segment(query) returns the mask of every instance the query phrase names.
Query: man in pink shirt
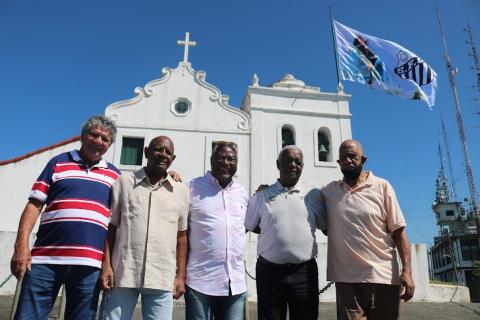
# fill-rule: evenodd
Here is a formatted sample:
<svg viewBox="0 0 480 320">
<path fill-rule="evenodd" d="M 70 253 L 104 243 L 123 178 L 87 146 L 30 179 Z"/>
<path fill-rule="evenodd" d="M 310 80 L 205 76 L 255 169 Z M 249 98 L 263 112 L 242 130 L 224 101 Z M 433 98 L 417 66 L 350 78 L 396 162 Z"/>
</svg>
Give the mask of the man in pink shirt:
<svg viewBox="0 0 480 320">
<path fill-rule="evenodd" d="M 195 179 L 190 182 L 190 188 L 191 200 L 188 223 L 188 254 L 186 278 L 186 291 L 185 296 L 187 320 L 208 320 L 212 319 L 233 320 L 244 320 L 244 306 L 246 295 L 246 282 L 244 270 L 244 257 L 245 233 L 244 222 L 248 199 L 246 191 L 233 178 L 237 169 L 237 144 L 230 142 L 217 142 L 211 157 L 211 170 L 201 177 Z"/>
<path fill-rule="evenodd" d="M 340 145 L 338 162 L 344 176 L 342 180 L 332 182 L 322 189 L 322 195 L 325 205 L 323 217 L 328 234 L 327 280 L 336 282 L 337 319 L 399 319 L 400 297 L 406 301 L 412 298 L 414 291 L 414 283 L 412 278 L 410 246 L 405 229 L 406 223 L 392 187 L 386 180 L 374 176 L 372 172 L 363 171 L 363 165 L 367 159 L 359 142 L 354 140 L 346 140 Z M 402 269 L 400 273 L 396 253 L 397 249 L 402 263 Z"/>
</svg>

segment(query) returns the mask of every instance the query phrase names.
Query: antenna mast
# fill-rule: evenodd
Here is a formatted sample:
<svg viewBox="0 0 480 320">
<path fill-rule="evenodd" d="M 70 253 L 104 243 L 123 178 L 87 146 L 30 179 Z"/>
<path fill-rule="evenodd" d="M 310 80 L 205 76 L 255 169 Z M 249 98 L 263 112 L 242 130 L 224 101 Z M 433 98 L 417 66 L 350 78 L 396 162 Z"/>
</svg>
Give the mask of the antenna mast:
<svg viewBox="0 0 480 320">
<path fill-rule="evenodd" d="M 455 180 L 453 176 L 452 163 L 450 153 L 450 149 L 447 136 L 447 132 L 445 126 L 444 120 L 442 114 L 440 114 L 441 120 L 442 136 L 443 134 L 444 143 L 446 151 L 447 162 L 449 171 L 451 186 L 451 194 L 453 201 L 457 201 L 456 200 Z M 441 154 L 441 149 L 439 148 L 440 155 L 442 158 L 442 164 L 443 162 L 443 158 Z"/>
<path fill-rule="evenodd" d="M 480 63 L 476 48 L 473 39 L 470 23 L 467 23 L 467 25 L 464 29 L 464 31 L 466 31 L 468 35 L 468 39 L 465 42 L 471 46 L 471 53 L 468 54 L 473 57 L 474 61 L 474 66 L 472 66 L 472 69 L 474 69 L 476 73 L 477 82 L 476 83 L 477 90 L 480 91 Z"/>
<path fill-rule="evenodd" d="M 445 50 L 445 55 L 446 65 L 449 77 L 450 84 L 452 91 L 456 109 L 456 119 L 460 137 L 465 165 L 470 194 L 471 207 L 474 214 L 477 218 L 477 227 L 480 222 L 480 218 L 478 210 L 477 199 L 477 191 L 475 186 L 474 179 L 468 152 L 467 141 L 463 123 L 463 119 L 460 107 L 459 98 L 457 92 L 455 80 L 456 70 L 452 65 L 451 59 L 448 51 L 442 24 L 438 7 L 436 7 L 436 11 L 440 29 L 444 48 Z"/>
</svg>

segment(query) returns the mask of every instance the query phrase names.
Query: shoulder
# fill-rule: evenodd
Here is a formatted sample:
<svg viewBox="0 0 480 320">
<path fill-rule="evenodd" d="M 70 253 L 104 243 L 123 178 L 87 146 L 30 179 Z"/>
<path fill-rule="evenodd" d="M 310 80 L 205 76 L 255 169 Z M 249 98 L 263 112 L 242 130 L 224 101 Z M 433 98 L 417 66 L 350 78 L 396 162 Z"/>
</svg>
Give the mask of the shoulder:
<svg viewBox="0 0 480 320">
<path fill-rule="evenodd" d="M 176 192 L 180 192 L 184 193 L 188 191 L 188 187 L 182 182 L 180 182 L 174 181 L 172 178 L 171 182 L 172 186 Z"/>
<path fill-rule="evenodd" d="M 392 186 L 389 181 L 385 179 L 374 175 L 373 172 L 370 172 L 370 175 L 368 179 L 370 180 L 373 185 L 381 187 L 383 189 L 393 189 Z"/>
<path fill-rule="evenodd" d="M 54 164 L 60 162 L 71 162 L 70 152 L 65 152 L 60 154 L 59 154 L 51 158 L 48 162 L 48 164 Z"/>
<path fill-rule="evenodd" d="M 107 169 L 112 171 L 116 173 L 116 174 L 120 176 L 122 174 L 120 170 L 115 166 L 112 163 L 108 162 L 107 163 Z"/>
<path fill-rule="evenodd" d="M 190 188 L 194 187 L 200 184 L 204 183 L 205 177 L 206 176 L 200 176 L 195 178 L 191 180 L 190 180 L 189 184 L 188 184 Z"/>
<path fill-rule="evenodd" d="M 124 174 L 120 175 L 116 181 L 114 182 L 113 187 L 114 188 L 119 187 L 117 186 L 124 185 L 133 184 L 134 179 L 135 177 L 135 173 L 133 172 L 125 172 Z"/>
<path fill-rule="evenodd" d="M 336 188 L 340 185 L 341 181 L 342 180 L 336 180 L 328 183 L 322 187 L 321 186 L 320 190 L 322 193 L 326 193 Z"/>
</svg>

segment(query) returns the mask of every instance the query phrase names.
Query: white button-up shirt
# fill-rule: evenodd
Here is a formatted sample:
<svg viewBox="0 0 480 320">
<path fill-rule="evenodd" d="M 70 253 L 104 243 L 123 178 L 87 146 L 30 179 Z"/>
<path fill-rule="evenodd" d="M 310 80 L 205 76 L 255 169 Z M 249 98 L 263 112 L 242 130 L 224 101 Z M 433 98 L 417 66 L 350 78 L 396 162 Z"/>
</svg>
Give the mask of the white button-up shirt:
<svg viewBox="0 0 480 320">
<path fill-rule="evenodd" d="M 245 189 L 233 180 L 226 188 L 222 188 L 209 171 L 205 176 L 194 179 L 190 183 L 191 200 L 188 223 L 189 250 L 186 275 L 186 284 L 193 289 L 207 295 L 220 296 L 228 296 L 230 287 L 232 295 L 237 295 L 246 291 L 246 283 L 244 265 L 245 230 L 244 223 L 248 199 Z"/>
</svg>

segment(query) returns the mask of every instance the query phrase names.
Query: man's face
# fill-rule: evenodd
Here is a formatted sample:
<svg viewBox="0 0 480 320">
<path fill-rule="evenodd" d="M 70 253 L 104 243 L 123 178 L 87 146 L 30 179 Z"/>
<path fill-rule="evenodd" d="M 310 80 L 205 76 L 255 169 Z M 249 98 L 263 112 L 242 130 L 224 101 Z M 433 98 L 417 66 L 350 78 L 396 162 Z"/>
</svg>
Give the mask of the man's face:
<svg viewBox="0 0 480 320">
<path fill-rule="evenodd" d="M 277 168 L 279 169 L 280 179 L 283 186 L 288 187 L 294 186 L 298 181 L 302 173 L 303 167 L 303 155 L 300 150 L 293 149 L 289 149 L 284 151 L 280 159 L 277 160 Z"/>
<path fill-rule="evenodd" d="M 214 154 L 211 159 L 211 171 L 213 176 L 222 184 L 227 184 L 231 181 L 237 170 L 237 154 L 234 150 L 229 147 L 223 147 Z"/>
<path fill-rule="evenodd" d="M 363 155 L 362 150 L 354 143 L 350 143 L 341 146 L 339 153 L 339 160 L 337 161 L 339 164 L 342 172 L 347 179 L 356 179 L 360 174 L 363 168 L 363 164 L 366 159 Z"/>
<path fill-rule="evenodd" d="M 107 129 L 100 126 L 92 128 L 82 135 L 81 140 L 82 145 L 81 146 L 80 153 L 84 161 L 88 163 L 95 163 L 99 161 L 101 157 L 105 154 L 112 143 L 112 139 L 111 132 Z"/>
<path fill-rule="evenodd" d="M 147 168 L 153 173 L 157 173 L 162 174 L 166 173 L 176 156 L 174 154 L 174 148 L 173 144 L 170 139 L 164 137 L 160 137 L 152 140 L 149 146 L 145 148 L 145 154 L 147 161 Z"/>
</svg>

